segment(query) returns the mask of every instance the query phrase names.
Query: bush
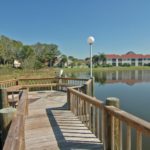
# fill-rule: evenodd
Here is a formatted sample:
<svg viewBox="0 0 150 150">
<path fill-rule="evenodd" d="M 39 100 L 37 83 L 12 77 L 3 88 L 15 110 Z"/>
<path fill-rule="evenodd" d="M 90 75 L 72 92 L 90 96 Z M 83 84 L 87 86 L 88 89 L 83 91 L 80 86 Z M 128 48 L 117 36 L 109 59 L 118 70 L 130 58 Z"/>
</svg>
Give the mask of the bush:
<svg viewBox="0 0 150 150">
<path fill-rule="evenodd" d="M 36 60 L 34 64 L 34 69 L 38 69 L 42 68 L 43 65 L 42 64 L 40 61 Z"/>
<path fill-rule="evenodd" d="M 143 65 L 145 66 L 150 66 L 150 63 L 146 64 Z"/>
<path fill-rule="evenodd" d="M 112 67 L 112 65 L 110 64 L 103 64 L 100 66 L 105 67 Z"/>
<path fill-rule="evenodd" d="M 119 66 L 126 67 L 130 67 L 131 65 L 127 63 L 125 63 Z"/>
</svg>

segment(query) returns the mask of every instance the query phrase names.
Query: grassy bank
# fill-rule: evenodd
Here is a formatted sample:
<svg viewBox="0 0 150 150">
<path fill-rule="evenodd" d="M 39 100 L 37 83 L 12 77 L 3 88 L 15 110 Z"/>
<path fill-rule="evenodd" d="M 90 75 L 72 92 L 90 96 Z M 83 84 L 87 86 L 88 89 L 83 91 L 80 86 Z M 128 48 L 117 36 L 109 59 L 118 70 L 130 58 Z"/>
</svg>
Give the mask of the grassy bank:
<svg viewBox="0 0 150 150">
<path fill-rule="evenodd" d="M 45 68 L 37 70 L 27 70 L 19 69 L 15 69 L 11 67 L 6 67 L 8 68 L 0 68 L 0 81 L 5 80 L 13 79 L 18 78 L 29 78 L 34 77 L 32 78 L 37 77 L 53 77 L 57 75 L 58 75 L 58 73 L 61 68 Z M 100 71 L 98 72 L 103 71 L 114 71 L 119 70 L 117 71 L 122 70 L 150 70 L 150 67 L 144 66 L 134 67 L 136 66 L 132 66 L 130 67 L 105 67 L 93 68 L 94 73 L 95 72 Z M 71 73 L 86 72 L 88 71 L 89 73 L 90 69 L 88 68 L 63 68 L 64 72 L 67 73 Z"/>
<path fill-rule="evenodd" d="M 128 67 L 103 67 L 93 68 L 93 71 L 114 71 L 119 70 L 117 71 L 121 70 L 119 71 L 128 70 L 150 70 L 150 67 L 148 66 L 142 66 L 134 67 L 136 66 L 132 66 Z M 84 72 L 89 71 L 89 68 L 65 68 L 64 71 L 67 72 Z"/>
<path fill-rule="evenodd" d="M 47 68 L 36 70 L 25 70 L 21 69 L 7 68 L 0 68 L 0 81 L 5 80 L 13 79 L 18 78 L 27 78 L 42 77 L 52 77 L 56 76 L 56 72 L 60 71 L 59 70 L 59 68 Z"/>
</svg>

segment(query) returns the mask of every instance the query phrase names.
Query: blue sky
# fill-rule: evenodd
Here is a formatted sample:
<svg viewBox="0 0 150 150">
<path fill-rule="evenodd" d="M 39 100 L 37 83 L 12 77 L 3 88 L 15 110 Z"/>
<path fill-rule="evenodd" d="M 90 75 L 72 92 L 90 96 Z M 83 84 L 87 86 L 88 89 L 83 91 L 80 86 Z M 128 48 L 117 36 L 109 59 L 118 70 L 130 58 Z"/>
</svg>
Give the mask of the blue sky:
<svg viewBox="0 0 150 150">
<path fill-rule="evenodd" d="M 150 0 L 0 0 L 0 34 L 5 35 L 16 40 L 20 40 L 25 44 L 33 44 L 38 42 L 47 43 L 54 43 L 58 45 L 61 52 L 69 56 L 70 55 L 80 58 L 84 58 L 89 56 L 89 46 L 87 43 L 87 37 L 92 34 L 95 38 L 95 42 L 93 46 L 93 54 L 104 53 L 116 53 L 121 54 L 131 50 L 137 53 L 150 53 Z"/>
</svg>

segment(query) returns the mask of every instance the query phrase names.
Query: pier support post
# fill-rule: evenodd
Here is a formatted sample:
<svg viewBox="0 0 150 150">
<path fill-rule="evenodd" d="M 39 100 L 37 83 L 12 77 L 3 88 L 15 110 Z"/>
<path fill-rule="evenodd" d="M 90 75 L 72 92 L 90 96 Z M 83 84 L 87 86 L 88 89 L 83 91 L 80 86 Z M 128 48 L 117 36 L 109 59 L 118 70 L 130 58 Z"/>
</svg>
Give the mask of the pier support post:
<svg viewBox="0 0 150 150">
<path fill-rule="evenodd" d="M 120 121 L 112 116 L 111 114 L 107 114 L 106 117 L 106 138 L 105 136 L 106 142 L 106 150 L 120 150 L 121 145 L 120 144 L 121 138 L 120 140 L 121 135 L 119 134 L 121 134 L 120 129 Z M 114 97 L 108 97 L 106 100 L 106 106 L 113 106 L 119 108 L 120 106 L 120 100 L 118 98 Z"/>
<path fill-rule="evenodd" d="M 8 101 L 7 95 L 7 91 L 6 88 L 1 88 L 0 91 L 0 109 L 4 108 L 9 106 Z"/>
<path fill-rule="evenodd" d="M 11 124 L 11 122 L 13 118 L 16 113 L 16 109 L 11 107 L 7 107 L 7 108 L 0 109 L 0 128 L 1 132 L 2 136 L 1 134 L 2 140 L 2 145 L 4 145 L 5 140 L 7 136 L 8 131 Z"/>
</svg>

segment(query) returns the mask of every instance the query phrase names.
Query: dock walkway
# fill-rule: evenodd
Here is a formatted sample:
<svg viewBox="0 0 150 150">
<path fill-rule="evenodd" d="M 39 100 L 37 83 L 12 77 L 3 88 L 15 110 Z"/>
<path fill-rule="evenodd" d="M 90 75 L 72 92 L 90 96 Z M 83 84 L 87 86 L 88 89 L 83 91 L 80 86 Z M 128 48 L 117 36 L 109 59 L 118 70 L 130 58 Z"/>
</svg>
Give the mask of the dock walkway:
<svg viewBox="0 0 150 150">
<path fill-rule="evenodd" d="M 39 91 L 35 92 L 29 92 L 29 111 L 28 115 L 25 120 L 25 146 L 26 150 L 80 150 L 98 150 L 103 149 L 103 145 L 100 142 L 90 130 L 83 124 L 82 123 L 71 111 L 67 110 L 67 98 L 66 93 L 57 91 Z"/>
</svg>

